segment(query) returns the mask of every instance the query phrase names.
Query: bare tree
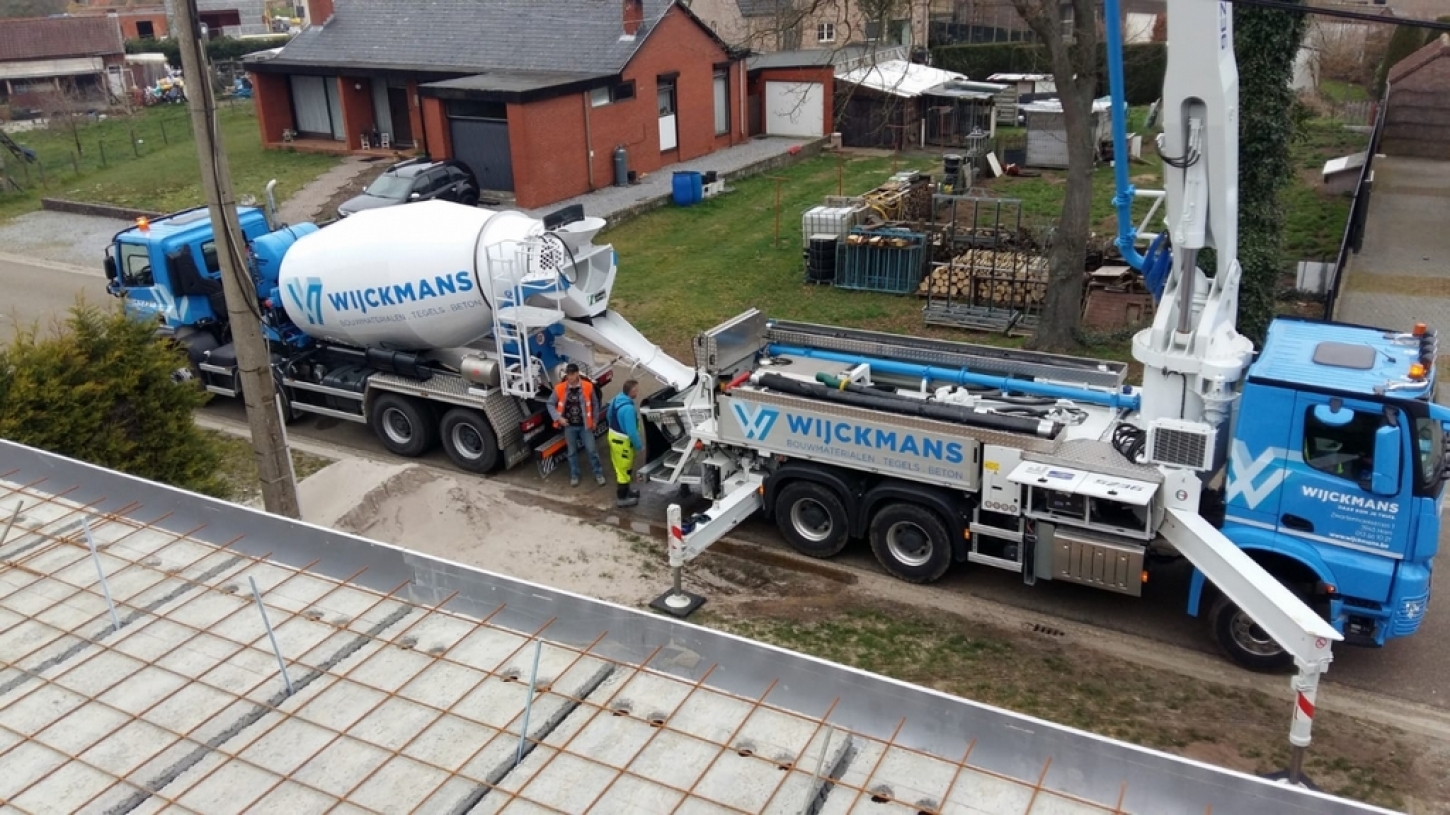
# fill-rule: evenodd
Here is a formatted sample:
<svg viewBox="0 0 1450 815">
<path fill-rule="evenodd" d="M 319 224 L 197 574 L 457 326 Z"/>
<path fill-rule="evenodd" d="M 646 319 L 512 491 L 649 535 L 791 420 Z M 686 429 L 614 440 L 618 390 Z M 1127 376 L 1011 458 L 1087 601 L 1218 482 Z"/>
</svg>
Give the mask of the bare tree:
<svg viewBox="0 0 1450 815">
<path fill-rule="evenodd" d="M 1014 8 L 1043 44 L 1047 52 L 1063 114 L 1068 161 L 1063 205 L 1049 253 L 1049 280 L 1039 327 L 1031 344 L 1042 350 L 1071 350 L 1080 344 L 1079 333 L 1093 190 L 1093 176 L 1096 152 L 1092 113 L 1098 78 L 1097 56 L 1099 36 L 1095 0 L 1012 0 Z M 1064 18 L 1067 7 L 1073 12 L 1070 22 Z M 1121 21 L 1109 20 L 1108 25 L 1121 25 Z"/>
</svg>

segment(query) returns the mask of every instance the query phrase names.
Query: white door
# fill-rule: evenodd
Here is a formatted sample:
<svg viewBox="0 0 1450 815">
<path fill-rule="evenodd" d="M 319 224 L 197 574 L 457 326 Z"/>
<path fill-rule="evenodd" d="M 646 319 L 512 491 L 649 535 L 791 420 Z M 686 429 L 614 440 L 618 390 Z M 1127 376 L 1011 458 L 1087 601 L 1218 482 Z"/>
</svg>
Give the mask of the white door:
<svg viewBox="0 0 1450 815">
<path fill-rule="evenodd" d="M 765 130 L 768 135 L 807 137 L 820 137 L 825 135 L 824 110 L 824 92 L 822 83 L 776 82 L 766 82 L 765 95 Z"/>
<path fill-rule="evenodd" d="M 658 103 L 660 148 L 661 152 L 669 151 L 675 149 L 678 145 L 677 113 L 676 100 L 676 84 L 673 77 L 667 78 L 661 77 L 657 82 L 657 97 Z"/>
</svg>

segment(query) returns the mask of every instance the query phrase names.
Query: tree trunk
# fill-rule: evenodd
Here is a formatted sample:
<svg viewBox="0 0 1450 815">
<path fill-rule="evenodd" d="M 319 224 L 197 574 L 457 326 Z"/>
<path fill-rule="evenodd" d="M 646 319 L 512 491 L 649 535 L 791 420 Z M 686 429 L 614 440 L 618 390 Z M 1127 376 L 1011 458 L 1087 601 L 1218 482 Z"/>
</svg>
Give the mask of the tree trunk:
<svg viewBox="0 0 1450 815">
<path fill-rule="evenodd" d="M 1080 344 L 1078 334 L 1081 316 L 1085 260 L 1090 229 L 1095 155 L 1091 114 L 1094 86 L 1079 79 L 1057 84 L 1059 96 L 1063 104 L 1064 128 L 1068 152 L 1068 165 L 1062 211 L 1052 240 L 1049 257 L 1049 280 L 1040 322 L 1031 345 L 1036 349 L 1061 351 L 1074 349 Z"/>
</svg>

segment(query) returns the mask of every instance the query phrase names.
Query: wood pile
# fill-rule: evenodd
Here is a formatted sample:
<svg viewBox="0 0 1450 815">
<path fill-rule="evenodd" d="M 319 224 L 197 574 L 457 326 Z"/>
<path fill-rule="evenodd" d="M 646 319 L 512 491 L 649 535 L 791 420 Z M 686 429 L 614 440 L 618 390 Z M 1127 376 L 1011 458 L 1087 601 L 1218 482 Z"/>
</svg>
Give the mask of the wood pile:
<svg viewBox="0 0 1450 815">
<path fill-rule="evenodd" d="M 966 250 L 947 263 L 937 265 L 923 280 L 918 290 L 919 296 L 946 299 L 974 305 L 1003 307 L 1030 308 L 1040 306 L 1045 298 L 1048 276 L 1048 261 L 1041 256 L 979 248 Z"/>
</svg>

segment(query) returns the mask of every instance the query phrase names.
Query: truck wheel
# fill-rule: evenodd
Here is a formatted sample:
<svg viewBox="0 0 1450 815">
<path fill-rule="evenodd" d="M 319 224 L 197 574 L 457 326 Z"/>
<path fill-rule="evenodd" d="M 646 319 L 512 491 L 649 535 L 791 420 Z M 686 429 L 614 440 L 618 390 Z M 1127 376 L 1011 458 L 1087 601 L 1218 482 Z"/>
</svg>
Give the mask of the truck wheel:
<svg viewBox="0 0 1450 815">
<path fill-rule="evenodd" d="M 444 415 L 440 423 L 440 433 L 443 449 L 456 466 L 471 473 L 486 473 L 494 470 L 498 463 L 499 453 L 496 435 L 486 417 L 476 410 L 461 407 L 451 409 Z"/>
<path fill-rule="evenodd" d="M 795 550 L 810 557 L 827 558 L 838 554 L 849 540 L 849 517 L 841 500 L 833 491 L 821 485 L 807 481 L 793 481 L 786 485 L 777 496 L 774 513 L 781 533 Z"/>
<path fill-rule="evenodd" d="M 1213 604 L 1208 615 L 1215 639 L 1221 651 L 1236 664 L 1253 671 L 1265 673 L 1283 673 L 1293 666 L 1293 658 L 1245 613 L 1223 595 L 1219 595 Z"/>
<path fill-rule="evenodd" d="M 436 428 L 430 407 L 418 400 L 392 393 L 384 393 L 376 398 L 371 407 L 370 424 L 375 434 L 389 451 L 398 455 L 411 458 L 419 457 L 431 450 L 436 441 Z"/>
<path fill-rule="evenodd" d="M 877 559 L 887 572 L 904 581 L 915 583 L 931 583 L 941 578 L 952 562 L 951 539 L 946 527 L 936 513 L 914 504 L 897 502 L 887 505 L 873 516 L 870 527 L 870 545 Z"/>
</svg>

